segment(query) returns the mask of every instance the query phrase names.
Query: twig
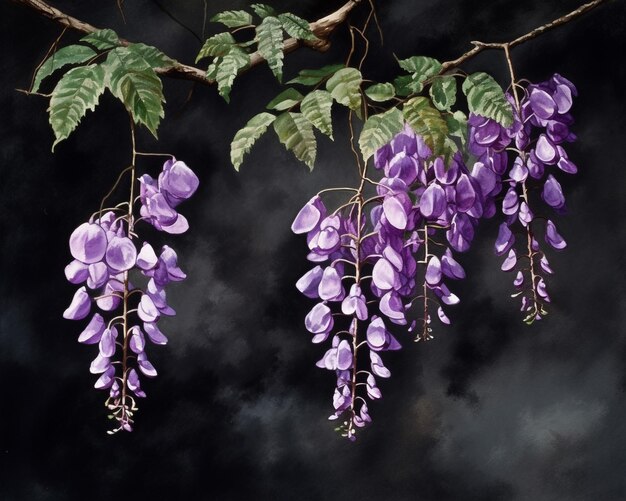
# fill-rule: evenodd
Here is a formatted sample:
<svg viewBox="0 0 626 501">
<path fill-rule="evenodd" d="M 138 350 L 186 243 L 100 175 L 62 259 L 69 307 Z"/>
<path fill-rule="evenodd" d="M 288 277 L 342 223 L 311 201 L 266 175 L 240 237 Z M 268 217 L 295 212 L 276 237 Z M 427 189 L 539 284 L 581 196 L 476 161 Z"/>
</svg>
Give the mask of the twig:
<svg viewBox="0 0 626 501">
<path fill-rule="evenodd" d="M 443 63 L 440 73 L 443 73 L 464 63 L 486 49 L 502 49 L 506 46 L 512 48 L 534 38 L 555 27 L 565 24 L 591 10 L 608 0 L 594 0 L 580 6 L 575 10 L 563 16 L 536 28 L 531 31 L 508 42 L 496 43 L 485 43 L 478 41 L 472 41 L 474 48 L 454 60 L 448 61 Z"/>
<path fill-rule="evenodd" d="M 340 8 L 328 15 L 310 24 L 311 30 L 319 40 L 312 42 L 306 42 L 307 46 L 319 51 L 326 51 L 330 45 L 329 38 L 339 25 L 346 21 L 351 11 L 360 4 L 362 0 L 349 0 Z M 11 0 L 12 2 L 32 8 L 40 14 L 62 25 L 83 33 L 92 33 L 98 30 L 95 26 L 73 17 L 48 4 L 43 0 Z M 177 62 L 173 66 L 166 68 L 159 68 L 155 70 L 158 74 L 170 77 L 196 81 L 206 85 L 212 85 L 214 81 L 206 78 L 205 71 L 196 67 Z M 305 42 L 294 38 L 284 40 L 283 47 L 283 52 L 287 54 L 301 47 Z M 265 61 L 259 52 L 254 52 L 250 57 L 250 62 L 248 69 L 257 66 Z M 124 46 L 128 46 L 131 42 L 120 38 L 120 43 Z"/>
</svg>

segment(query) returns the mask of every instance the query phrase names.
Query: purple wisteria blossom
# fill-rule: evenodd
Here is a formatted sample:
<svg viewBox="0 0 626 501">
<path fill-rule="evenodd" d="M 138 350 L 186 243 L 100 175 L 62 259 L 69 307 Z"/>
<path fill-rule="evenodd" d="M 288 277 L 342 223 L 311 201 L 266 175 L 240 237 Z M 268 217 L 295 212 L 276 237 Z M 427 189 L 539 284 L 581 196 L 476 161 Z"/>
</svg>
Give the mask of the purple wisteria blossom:
<svg viewBox="0 0 626 501">
<path fill-rule="evenodd" d="M 518 272 L 514 281 L 515 287 L 519 289 L 526 323 L 531 323 L 547 313 L 543 305 L 551 300 L 546 290 L 546 283 L 540 272 L 552 273 L 545 255 L 540 249 L 536 234 L 543 225 L 544 240 L 553 248 L 559 250 L 567 246 L 552 220 L 537 216 L 536 211 L 530 207 L 537 202 L 530 197 L 535 185 L 538 189 L 541 200 L 558 214 L 566 212 L 566 202 L 562 187 L 556 176 L 562 171 L 568 174 L 576 174 L 577 168 L 569 158 L 563 145 L 573 141 L 577 138 L 570 130 L 573 120 L 570 111 L 576 91 L 575 85 L 556 73 L 550 80 L 537 84 L 529 84 L 522 92 L 519 108 L 515 96 L 507 95 L 514 110 L 514 125 L 506 129 L 494 122 L 470 116 L 470 122 L 494 129 L 490 137 L 499 136 L 486 150 L 478 125 L 474 125 L 475 134 L 470 133 L 469 150 L 482 155 L 480 159 L 483 163 L 492 165 L 495 172 L 499 173 L 508 186 L 501 204 L 501 209 L 506 221 L 501 224 L 495 246 L 496 254 L 507 255 L 501 267 L 503 271 L 514 271 L 522 261 L 525 269 Z M 504 148 L 510 145 L 515 154 L 513 162 L 508 171 L 502 168 L 502 162 L 506 157 Z M 515 233 L 519 227 L 525 235 L 518 251 L 515 245 Z"/>
<path fill-rule="evenodd" d="M 98 377 L 94 388 L 109 391 L 107 406 L 118 426 L 109 434 L 122 430 L 132 432 L 133 414 L 137 409 L 135 398 L 143 398 L 147 395 L 141 387 L 140 376 L 155 377 L 158 373 L 146 354 L 147 340 L 154 344 L 163 345 L 168 341 L 156 324 L 162 315 L 175 315 L 175 311 L 167 304 L 165 287 L 171 282 L 183 280 L 186 276 L 179 267 L 176 252 L 166 245 L 157 253 L 150 243 L 144 241 L 138 250 L 136 243 L 135 224 L 143 219 L 158 229 L 170 233 L 183 233 L 188 227 L 187 220 L 173 209 L 193 194 L 198 186 L 198 178 L 182 161 L 167 160 L 157 181 L 146 174 L 139 179 L 141 186 L 141 219 L 134 220 L 132 207 L 127 211 L 128 204 L 121 204 L 115 208 L 97 213 L 87 222 L 80 225 L 72 234 L 69 241 L 71 254 L 74 259 L 65 269 L 66 278 L 71 284 L 81 285 L 63 315 L 66 319 L 80 320 L 92 315 L 87 325 L 78 338 L 79 343 L 98 345 L 98 352 L 90 367 L 90 372 Z M 144 282 L 144 287 L 134 287 L 133 282 Z"/>
</svg>

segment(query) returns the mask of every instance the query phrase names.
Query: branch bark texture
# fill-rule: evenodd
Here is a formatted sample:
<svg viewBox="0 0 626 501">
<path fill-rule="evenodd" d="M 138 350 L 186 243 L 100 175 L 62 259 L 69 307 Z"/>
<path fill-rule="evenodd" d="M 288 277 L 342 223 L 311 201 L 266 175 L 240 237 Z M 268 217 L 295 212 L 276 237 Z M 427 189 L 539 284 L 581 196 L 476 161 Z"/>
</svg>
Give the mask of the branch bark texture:
<svg viewBox="0 0 626 501">
<path fill-rule="evenodd" d="M 358 6 L 361 0 L 349 0 L 340 8 L 328 15 L 310 24 L 311 29 L 320 41 L 306 45 L 318 50 L 326 50 L 330 44 L 329 37 L 336 29 L 340 25 L 346 21 L 351 11 Z M 43 0 L 10 0 L 14 3 L 29 7 L 44 16 L 68 28 L 87 34 L 97 31 L 99 28 L 69 15 L 52 6 Z M 155 69 L 158 74 L 165 76 L 190 80 L 207 85 L 213 84 L 214 80 L 208 80 L 203 69 L 177 62 L 173 67 Z M 302 41 L 294 38 L 289 38 L 284 41 L 283 51 L 288 54 L 302 46 Z M 257 66 L 265 61 L 259 52 L 251 54 L 249 68 Z M 120 38 L 122 45 L 126 46 L 132 42 Z"/>
</svg>

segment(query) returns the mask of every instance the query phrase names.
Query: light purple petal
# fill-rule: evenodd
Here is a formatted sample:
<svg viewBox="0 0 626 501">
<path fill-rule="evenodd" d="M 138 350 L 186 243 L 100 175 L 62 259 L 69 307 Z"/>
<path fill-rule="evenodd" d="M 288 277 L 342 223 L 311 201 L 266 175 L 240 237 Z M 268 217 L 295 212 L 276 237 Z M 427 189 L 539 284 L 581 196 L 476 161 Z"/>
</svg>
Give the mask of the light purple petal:
<svg viewBox="0 0 626 501">
<path fill-rule="evenodd" d="M 517 262 L 517 257 L 514 249 L 511 249 L 509 252 L 507 257 L 501 266 L 501 270 L 504 271 L 508 271 L 512 270 L 515 266 Z"/>
<path fill-rule="evenodd" d="M 105 371 L 96 382 L 93 386 L 97 389 L 108 389 L 113 384 L 114 380 L 115 372 L 115 368 L 113 365 L 109 365 Z"/>
<path fill-rule="evenodd" d="M 168 340 L 166 336 L 160 331 L 156 324 L 156 323 L 147 322 L 143 324 L 144 330 L 150 340 L 155 344 L 159 345 L 163 345 L 167 344 Z"/>
<path fill-rule="evenodd" d="M 449 319 L 446 315 L 442 307 L 438 307 L 437 313 L 438 315 L 439 320 L 444 324 L 448 325 L 451 323 Z"/>
<path fill-rule="evenodd" d="M 113 327 L 105 329 L 103 333 L 99 342 L 99 348 L 100 354 L 104 357 L 110 358 L 115 354 L 116 348 L 115 341 L 118 335 L 117 330 L 114 325 Z"/>
<path fill-rule="evenodd" d="M 305 318 L 305 327 L 310 333 L 315 334 L 328 333 L 333 328 L 334 322 L 330 308 L 323 303 L 317 303 L 312 309 Z"/>
<path fill-rule="evenodd" d="M 399 284 L 399 280 L 398 275 L 391 263 L 384 258 L 380 258 L 374 266 L 372 274 L 373 278 L 372 280 L 375 286 L 384 291 L 396 288 Z"/>
<path fill-rule="evenodd" d="M 152 246 L 148 243 L 144 242 L 142 248 L 137 256 L 136 263 L 139 268 L 143 270 L 149 270 L 153 268 L 157 265 L 158 258 Z"/>
<path fill-rule="evenodd" d="M 447 248 L 444 254 L 441 259 L 441 270 L 443 274 L 450 278 L 455 279 L 464 279 L 466 276 L 465 272 L 462 266 L 453 258 L 451 250 Z"/>
<path fill-rule="evenodd" d="M 565 248 L 567 245 L 566 241 L 563 238 L 557 231 L 556 227 L 552 221 L 548 219 L 546 226 L 546 231 L 545 238 L 546 242 L 550 244 L 554 248 L 559 250 Z"/>
<path fill-rule="evenodd" d="M 424 192 L 420 198 L 419 206 L 422 216 L 427 219 L 436 219 L 442 214 L 446 206 L 446 198 L 444 189 L 439 184 L 431 183 Z"/>
<path fill-rule="evenodd" d="M 109 267 L 116 272 L 121 272 L 129 270 L 135 265 L 137 257 L 137 251 L 131 239 L 127 237 L 113 237 L 109 242 L 106 253 L 106 260 Z"/>
<path fill-rule="evenodd" d="M 89 274 L 88 267 L 89 266 L 76 259 L 71 262 L 65 267 L 65 274 L 66 278 L 70 283 L 74 284 L 78 284 L 82 283 L 87 280 Z"/>
<path fill-rule="evenodd" d="M 340 275 L 334 267 L 330 266 L 323 271 L 322 278 L 319 284 L 318 291 L 319 297 L 324 300 L 329 300 L 331 301 L 343 299 L 344 292 L 343 289 Z"/>
<path fill-rule="evenodd" d="M 337 370 L 347 370 L 352 366 L 353 356 L 352 352 L 351 347 L 347 340 L 342 340 L 339 344 L 337 348 Z"/>
<path fill-rule="evenodd" d="M 79 334 L 78 342 L 85 344 L 95 344 L 99 342 L 102 335 L 106 327 L 105 321 L 101 315 L 97 313 L 95 313 L 91 320 L 84 330 Z"/>
<path fill-rule="evenodd" d="M 430 285 L 438 285 L 441 281 L 442 275 L 441 266 L 441 262 L 437 256 L 432 256 L 429 261 L 427 267 L 425 276 L 426 282 Z"/>
<path fill-rule="evenodd" d="M 91 307 L 91 299 L 87 292 L 85 286 L 81 286 L 74 294 L 71 304 L 63 313 L 63 317 L 70 320 L 79 320 L 85 318 L 89 314 Z"/>
<path fill-rule="evenodd" d="M 550 174 L 547 178 L 542 193 L 542 198 L 547 204 L 556 209 L 562 208 L 565 204 L 565 200 L 561 186 L 554 176 Z"/>
<path fill-rule="evenodd" d="M 292 231 L 297 234 L 301 234 L 306 233 L 316 228 L 319 223 L 325 216 L 324 206 L 319 196 L 313 196 L 299 212 L 293 222 L 291 228 Z"/>
<path fill-rule="evenodd" d="M 137 313 L 141 320 L 145 322 L 154 322 L 161 316 L 156 306 L 151 298 L 145 293 L 142 297 L 138 306 L 138 311 Z"/>
<path fill-rule="evenodd" d="M 323 270 L 320 266 L 316 266 L 316 267 L 310 270 L 298 280 L 296 284 L 296 288 L 303 294 L 307 297 L 312 298 L 318 298 L 318 288 L 321 281 L 322 280 Z"/>
<path fill-rule="evenodd" d="M 89 223 L 83 223 L 71 234 L 69 242 L 71 254 L 76 259 L 86 264 L 94 263 L 102 260 L 106 251 L 107 245 L 107 239 L 105 230 L 97 224 Z"/>
<path fill-rule="evenodd" d="M 508 251 L 511 248 L 515 241 L 515 238 L 507 224 L 504 222 L 500 224 L 498 236 L 495 243 L 495 251 L 498 256 L 502 255 Z"/>
</svg>

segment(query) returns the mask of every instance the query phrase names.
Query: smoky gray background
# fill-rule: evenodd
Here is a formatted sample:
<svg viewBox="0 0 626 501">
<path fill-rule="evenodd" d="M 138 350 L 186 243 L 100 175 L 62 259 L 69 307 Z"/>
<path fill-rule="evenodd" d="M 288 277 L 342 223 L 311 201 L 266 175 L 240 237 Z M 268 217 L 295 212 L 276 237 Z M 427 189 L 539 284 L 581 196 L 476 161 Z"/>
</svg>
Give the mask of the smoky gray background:
<svg viewBox="0 0 626 501">
<path fill-rule="evenodd" d="M 298 294 L 293 284 L 308 268 L 305 240 L 288 229 L 298 209 L 319 189 L 357 181 L 347 142 L 345 114 L 335 112 L 335 144 L 321 136 L 316 170 L 310 174 L 270 133 L 259 141 L 237 175 L 228 162 L 229 144 L 235 132 L 281 89 L 265 66 L 254 69 L 236 80 L 229 106 L 214 91 L 185 81 L 165 80 L 166 112 L 158 143 L 143 131 L 139 136 L 139 149 L 172 153 L 196 170 L 201 182 L 197 195 L 180 207 L 192 227 L 182 237 L 143 232 L 152 243 L 174 246 L 189 279 L 171 286 L 167 295 L 178 316 L 160 321 L 171 342 L 165 347 L 150 346 L 149 353 L 160 377 L 143 382 L 149 397 L 140 403 L 135 432 L 108 437 L 104 393 L 92 389 L 95 378 L 87 369 L 97 350 L 75 342 L 85 322 L 69 322 L 60 317 L 76 289 L 65 281 L 63 270 L 70 257 L 67 241 L 72 230 L 93 212 L 131 156 L 126 116 L 121 106 L 108 95 L 53 155 L 45 99 L 18 94 L 13 88 L 27 88 L 34 68 L 61 30 L 57 25 L 9 2 L 0 4 L 0 170 L 0 498 L 5 500 L 142 499 L 231 500 L 533 500 L 538 501 L 619 500 L 626 499 L 626 368 L 625 295 L 624 35 L 626 11 L 623 1 L 613 1 L 580 19 L 513 50 L 517 76 L 540 82 L 557 72 L 573 80 L 580 92 L 573 109 L 579 141 L 567 149 L 580 170 L 577 176 L 560 175 L 570 212 L 556 221 L 569 245 L 565 251 L 548 254 L 556 274 L 547 282 L 554 301 L 547 318 L 529 328 L 522 323 L 517 299 L 510 299 L 513 275 L 501 273 L 493 249 L 498 220 L 482 223 L 472 249 L 459 257 L 469 276 L 452 286 L 463 302 L 449 311 L 454 325 L 436 330 L 434 342 L 414 344 L 410 335 L 396 331 L 404 350 L 384 355 L 393 377 L 380 383 L 384 398 L 370 406 L 374 422 L 351 444 L 337 436 L 328 420 L 335 375 L 314 366 L 326 348 L 311 344 L 302 320 L 314 302 Z M 393 77 L 397 69 L 393 58 L 421 54 L 450 60 L 468 49 L 470 40 L 504 41 L 578 7 L 579 1 L 524 1 L 396 0 L 376 3 L 386 40 L 382 49 L 373 31 L 365 75 L 380 82 Z M 172 21 L 153 1 L 124 2 L 127 24 L 123 24 L 113 0 L 80 2 L 58 1 L 55 5 L 100 27 L 112 27 L 128 39 L 152 44 L 185 62 L 191 62 L 200 45 L 191 33 Z M 286 57 L 285 77 L 291 78 L 298 69 L 343 61 L 349 45 L 344 27 L 335 34 L 331 51 L 322 55 L 303 49 Z M 162 0 L 161 4 L 197 33 L 201 31 L 203 2 Z M 487 70 L 505 84 L 508 78 L 502 53 L 489 51 L 464 66 L 467 71 Z M 271 2 L 309 19 L 318 18 L 342 2 Z M 140 159 L 140 170 L 155 175 L 161 167 L 158 159 Z M 210 15 L 246 2 L 208 2 Z M 68 31 L 63 45 L 79 38 Z"/>
</svg>

